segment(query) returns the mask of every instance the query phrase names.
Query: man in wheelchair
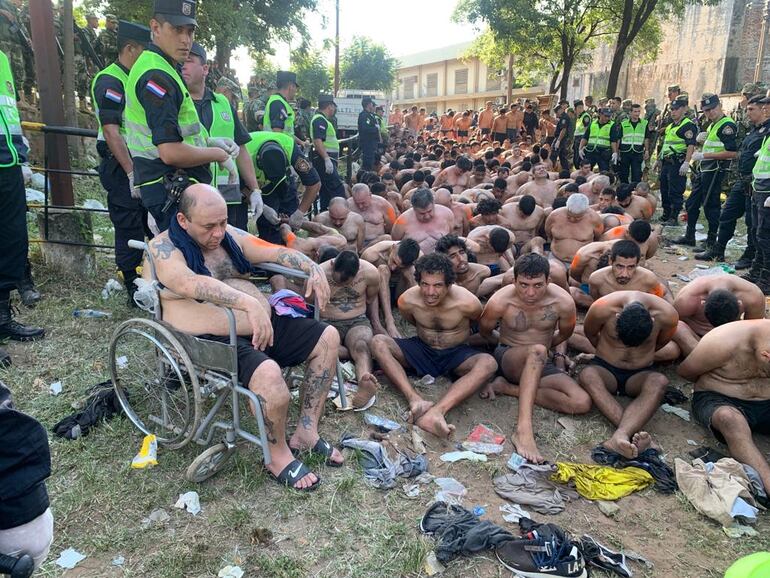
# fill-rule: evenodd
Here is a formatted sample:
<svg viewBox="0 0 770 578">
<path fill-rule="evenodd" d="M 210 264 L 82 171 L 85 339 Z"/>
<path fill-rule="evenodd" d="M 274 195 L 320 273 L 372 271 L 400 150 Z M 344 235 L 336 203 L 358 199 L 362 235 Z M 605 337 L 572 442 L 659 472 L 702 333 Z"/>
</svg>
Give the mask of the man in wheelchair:
<svg viewBox="0 0 770 578">
<path fill-rule="evenodd" d="M 271 308 L 266 298 L 249 280 L 252 267 L 262 262 L 275 263 L 307 273 L 306 299 L 315 294 L 322 309 L 329 300 L 330 288 L 320 267 L 306 256 L 292 249 L 271 244 L 227 224 L 227 205 L 219 192 L 209 185 L 195 184 L 186 189 L 180 197 L 178 213 L 167 230 L 154 238 L 149 244 L 161 290 L 160 295 L 164 321 L 180 331 L 208 339 L 229 342 L 229 324 L 223 307 L 231 308 L 235 316 L 238 339 L 238 365 L 239 381 L 256 395 L 261 403 L 272 460 L 266 467 L 280 483 L 305 491 L 315 489 L 321 480 L 293 455 L 305 450 L 325 455 L 327 466 L 339 467 L 343 461 L 341 453 L 320 437 L 317 428 L 336 369 L 339 335 L 336 329 L 313 319 L 278 316 Z M 291 397 L 280 367 L 294 366 L 307 361 L 304 382 L 300 391 L 300 413 L 296 431 L 286 443 L 287 412 Z"/>
</svg>

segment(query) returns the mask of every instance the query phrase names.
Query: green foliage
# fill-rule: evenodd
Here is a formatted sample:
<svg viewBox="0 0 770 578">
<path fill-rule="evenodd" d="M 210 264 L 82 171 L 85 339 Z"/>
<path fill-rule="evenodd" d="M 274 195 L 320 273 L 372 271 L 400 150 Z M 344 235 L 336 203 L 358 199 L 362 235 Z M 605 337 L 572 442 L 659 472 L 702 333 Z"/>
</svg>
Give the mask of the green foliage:
<svg viewBox="0 0 770 578">
<path fill-rule="evenodd" d="M 389 91 L 394 84 L 397 65 L 397 60 L 391 56 L 386 48 L 365 37 L 354 37 L 351 46 L 341 53 L 340 74 L 342 87 L 372 90 Z"/>
<path fill-rule="evenodd" d="M 304 20 L 304 12 L 315 10 L 318 0 L 283 0 L 279 2 L 266 2 L 262 0 L 206 0 L 198 3 L 197 19 L 199 27 L 196 33 L 196 40 L 209 49 L 216 49 L 217 59 L 224 64 L 228 64 L 230 54 L 237 46 L 246 46 L 257 52 L 271 52 L 276 41 L 288 41 L 308 35 Z M 148 23 L 152 15 L 152 2 L 138 2 L 134 0 L 84 0 L 84 7 L 104 13 L 113 13 L 122 19 Z"/>
<path fill-rule="evenodd" d="M 300 87 L 298 93 L 299 95 L 308 99 L 312 103 L 316 103 L 319 94 L 331 92 L 332 78 L 329 69 L 325 64 L 320 52 L 297 50 L 292 52 L 291 57 L 291 70 L 297 74 L 297 80 Z"/>
</svg>

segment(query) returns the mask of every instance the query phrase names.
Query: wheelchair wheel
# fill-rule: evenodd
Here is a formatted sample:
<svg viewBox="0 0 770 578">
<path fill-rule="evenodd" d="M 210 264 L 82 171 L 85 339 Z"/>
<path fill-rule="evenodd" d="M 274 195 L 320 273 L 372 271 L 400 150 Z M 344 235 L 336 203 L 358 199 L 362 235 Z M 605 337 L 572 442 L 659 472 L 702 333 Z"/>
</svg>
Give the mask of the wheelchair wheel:
<svg viewBox="0 0 770 578">
<path fill-rule="evenodd" d="M 115 331 L 110 347 L 110 357 L 112 381 L 123 410 L 135 426 L 145 434 L 154 434 L 160 444 L 170 449 L 180 448 L 187 444 L 194 435 L 200 420 L 201 402 L 198 378 L 191 360 L 187 352 L 171 331 L 161 324 L 153 320 L 137 318 L 124 321 Z"/>
<path fill-rule="evenodd" d="M 236 448 L 223 443 L 219 443 L 207 449 L 198 456 L 193 461 L 186 471 L 185 477 L 189 481 L 195 483 L 201 483 L 213 476 L 223 469 L 229 459 L 235 452 Z"/>
</svg>

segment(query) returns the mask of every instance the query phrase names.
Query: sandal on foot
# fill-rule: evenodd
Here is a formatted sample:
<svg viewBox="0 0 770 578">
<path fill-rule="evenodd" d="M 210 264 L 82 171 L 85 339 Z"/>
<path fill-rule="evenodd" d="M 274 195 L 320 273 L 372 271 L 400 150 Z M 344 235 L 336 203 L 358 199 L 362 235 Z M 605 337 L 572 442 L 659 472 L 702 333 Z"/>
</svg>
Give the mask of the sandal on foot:
<svg viewBox="0 0 770 578">
<path fill-rule="evenodd" d="M 281 484 L 297 491 L 302 491 L 306 492 L 313 491 L 320 485 L 321 479 L 316 473 L 317 481 L 310 486 L 303 488 L 296 488 L 295 484 L 310 473 L 313 473 L 305 464 L 300 461 L 295 459 L 286 466 L 277 476 L 270 473 L 271 477 Z"/>
<path fill-rule="evenodd" d="M 329 467 L 337 468 L 342 466 L 343 462 L 336 462 L 331 459 L 334 447 L 321 437 L 320 437 L 313 447 L 308 449 L 290 448 L 292 453 L 296 457 L 306 451 L 324 456 L 326 459 L 325 464 Z"/>
</svg>

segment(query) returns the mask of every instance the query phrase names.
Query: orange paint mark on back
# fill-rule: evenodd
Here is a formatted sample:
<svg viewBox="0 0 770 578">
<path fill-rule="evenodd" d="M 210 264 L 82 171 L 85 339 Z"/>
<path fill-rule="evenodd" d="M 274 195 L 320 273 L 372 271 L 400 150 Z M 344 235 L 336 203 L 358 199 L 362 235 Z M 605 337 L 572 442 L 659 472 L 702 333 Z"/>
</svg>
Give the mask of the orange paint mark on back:
<svg viewBox="0 0 770 578">
<path fill-rule="evenodd" d="M 403 215 L 402 215 L 395 219 L 395 224 L 397 224 L 404 225 L 406 222 L 406 220 Z"/>
<path fill-rule="evenodd" d="M 289 232 L 286 236 L 286 246 L 291 248 L 294 244 L 296 241 L 297 237 L 293 232 Z"/>
<path fill-rule="evenodd" d="M 253 245 L 260 248 L 275 248 L 279 246 L 274 244 L 273 244 L 257 237 L 249 237 L 248 241 Z"/>
<path fill-rule="evenodd" d="M 659 283 L 649 292 L 657 296 L 663 298 L 665 294 L 665 289 L 662 284 Z"/>
<path fill-rule="evenodd" d="M 578 254 L 575 254 L 575 255 L 570 265 L 570 268 L 577 268 L 580 263 L 580 258 Z"/>
<path fill-rule="evenodd" d="M 393 208 L 389 203 L 388 206 L 386 210 L 386 213 L 388 220 L 392 222 L 396 220 L 395 210 Z"/>
</svg>

